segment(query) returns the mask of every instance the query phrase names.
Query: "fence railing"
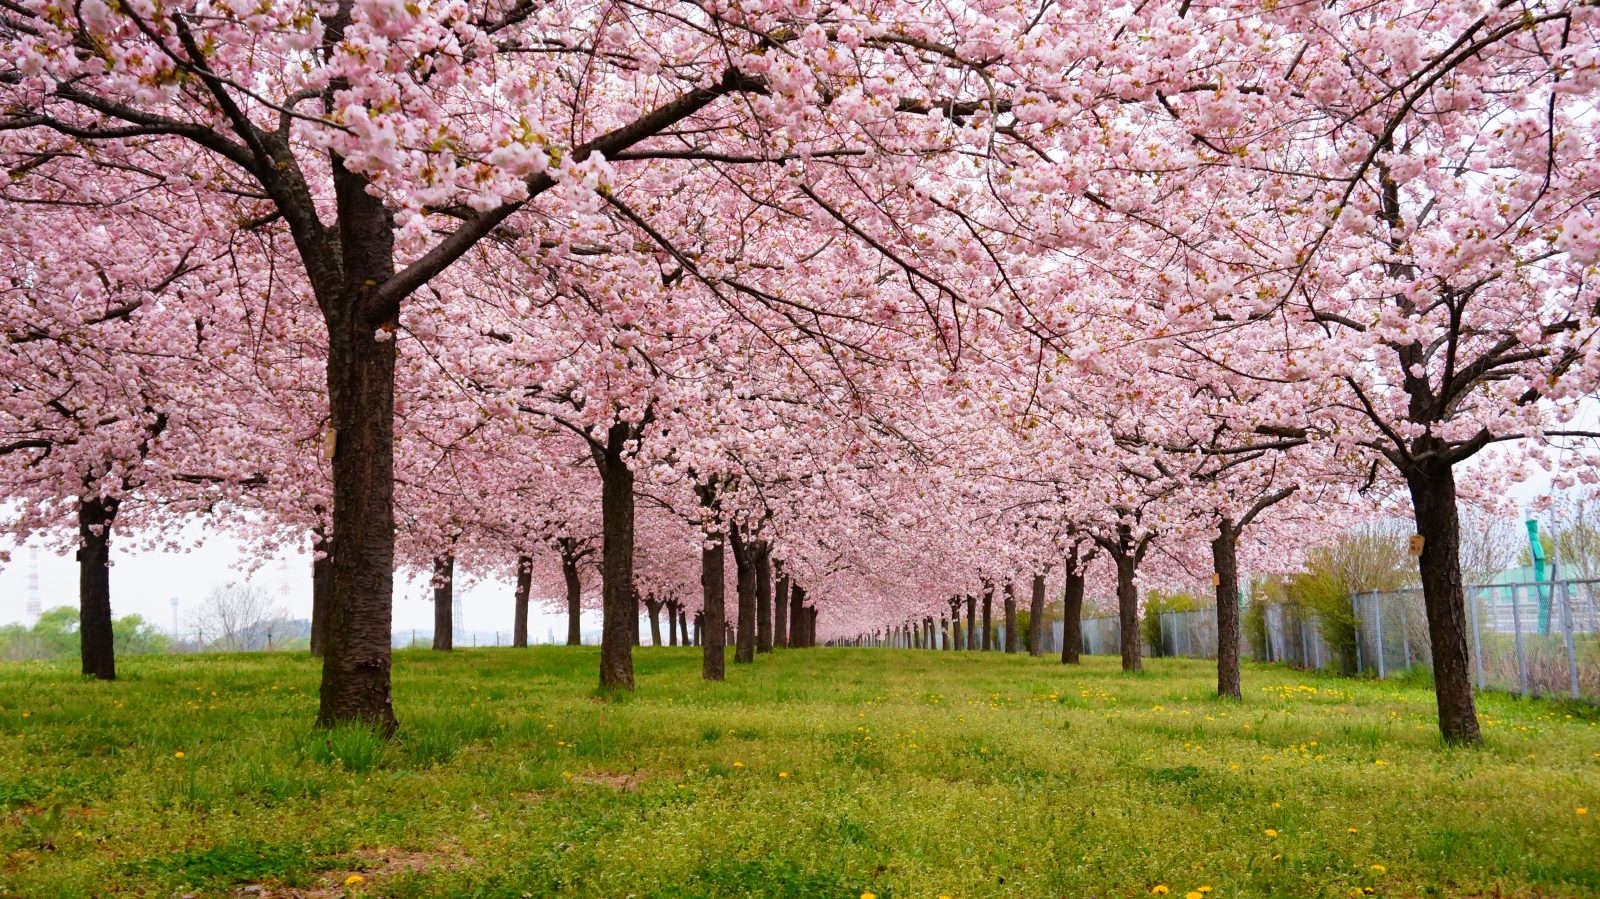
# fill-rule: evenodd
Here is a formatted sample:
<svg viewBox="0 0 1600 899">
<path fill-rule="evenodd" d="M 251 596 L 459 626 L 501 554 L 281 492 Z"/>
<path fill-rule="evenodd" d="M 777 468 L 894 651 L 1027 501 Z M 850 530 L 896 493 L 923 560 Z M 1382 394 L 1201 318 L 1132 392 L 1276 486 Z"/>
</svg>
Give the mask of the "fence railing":
<svg viewBox="0 0 1600 899">
<path fill-rule="evenodd" d="M 1600 580 L 1570 580 L 1467 586 L 1464 620 L 1476 687 L 1518 693 L 1524 696 L 1565 696 L 1600 701 Z M 1244 649 L 1258 660 L 1388 678 L 1432 667 L 1431 642 L 1421 589 L 1359 593 L 1350 598 L 1353 621 L 1342 644 L 1331 642 L 1318 612 L 1293 604 L 1267 604 L 1261 611 L 1261 621 L 1252 638 L 1249 626 L 1241 628 Z M 1215 658 L 1217 647 L 1216 609 L 1160 612 L 1161 651 L 1164 655 Z M 1118 653 L 1116 618 L 1084 618 L 1084 652 L 1095 654 Z"/>
</svg>

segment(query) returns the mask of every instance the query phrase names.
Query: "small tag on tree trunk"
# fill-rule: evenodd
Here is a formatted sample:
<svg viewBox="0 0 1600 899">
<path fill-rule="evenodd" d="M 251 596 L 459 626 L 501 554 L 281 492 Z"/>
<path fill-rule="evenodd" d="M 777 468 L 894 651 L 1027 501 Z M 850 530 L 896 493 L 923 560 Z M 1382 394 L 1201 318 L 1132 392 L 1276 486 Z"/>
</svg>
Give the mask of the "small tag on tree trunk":
<svg viewBox="0 0 1600 899">
<path fill-rule="evenodd" d="M 325 459 L 332 460 L 335 456 L 337 441 L 337 429 L 330 427 L 325 432 L 323 436 L 323 455 Z"/>
<path fill-rule="evenodd" d="M 1221 582 L 1220 575 L 1219 573 L 1214 572 L 1211 576 L 1211 584 L 1215 587 L 1220 586 Z"/>
<path fill-rule="evenodd" d="M 1424 548 L 1425 538 L 1421 535 L 1411 535 L 1409 542 L 1409 552 L 1412 557 L 1420 557 Z"/>
</svg>

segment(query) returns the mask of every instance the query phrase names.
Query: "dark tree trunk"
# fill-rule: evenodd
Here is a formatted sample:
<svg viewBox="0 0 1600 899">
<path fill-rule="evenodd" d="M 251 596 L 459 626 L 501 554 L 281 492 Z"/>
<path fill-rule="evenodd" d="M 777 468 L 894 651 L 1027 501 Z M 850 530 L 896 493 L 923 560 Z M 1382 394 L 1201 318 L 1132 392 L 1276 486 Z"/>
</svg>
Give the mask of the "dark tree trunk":
<svg viewBox="0 0 1600 899">
<path fill-rule="evenodd" d="M 949 651 L 953 646 L 953 642 L 951 638 L 950 621 L 947 616 L 941 615 L 939 622 L 939 637 L 935 648 L 944 651 Z"/>
<path fill-rule="evenodd" d="M 1082 611 L 1085 588 L 1085 575 L 1078 567 L 1077 553 L 1075 549 L 1067 561 L 1063 600 L 1063 640 L 1061 660 L 1063 664 L 1080 664 L 1082 649 Z"/>
<path fill-rule="evenodd" d="M 663 646 L 660 624 L 660 613 L 662 606 L 661 601 L 653 601 L 647 598 L 645 602 L 649 617 L 652 646 Z"/>
<path fill-rule="evenodd" d="M 78 557 L 80 580 L 80 613 L 79 626 L 82 673 L 103 680 L 115 680 L 115 648 L 110 598 L 109 557 L 111 530 L 120 502 L 115 499 L 103 499 L 99 497 L 82 497 L 78 511 L 79 539 Z"/>
<path fill-rule="evenodd" d="M 519 555 L 517 561 L 513 639 L 513 647 L 524 648 L 528 646 L 528 622 L 533 560 L 531 556 Z"/>
<path fill-rule="evenodd" d="M 636 592 L 632 595 L 631 604 L 631 614 L 629 620 L 630 626 L 631 646 L 636 647 L 642 646 L 640 600 Z"/>
<path fill-rule="evenodd" d="M 678 647 L 679 641 L 677 624 L 678 616 L 678 611 L 676 602 L 668 602 L 666 605 L 667 611 L 668 633 L 668 645 L 671 647 Z"/>
<path fill-rule="evenodd" d="M 634 689 L 632 650 L 638 623 L 638 612 L 632 579 L 634 539 L 634 476 L 622 454 L 626 443 L 634 437 L 631 426 L 617 421 L 609 428 L 605 448 L 595 447 L 593 452 L 602 476 L 602 606 L 603 618 L 599 683 L 600 687 Z"/>
<path fill-rule="evenodd" d="M 754 662 L 756 635 L 756 576 L 754 560 L 754 545 L 744 538 L 738 525 L 733 523 L 728 530 L 736 568 L 737 624 L 734 663 L 747 664 Z"/>
<path fill-rule="evenodd" d="M 1017 605 L 1013 585 L 1009 582 L 1005 585 L 1004 592 L 1005 640 L 1004 651 L 1009 654 L 1018 653 L 1017 616 Z"/>
<path fill-rule="evenodd" d="M 774 647 L 773 620 L 773 591 L 769 544 L 765 541 L 758 541 L 755 546 L 755 570 L 757 607 L 756 614 L 756 649 L 758 653 L 771 653 Z"/>
<path fill-rule="evenodd" d="M 451 552 L 435 557 L 432 576 L 434 615 L 434 629 L 432 649 L 436 651 L 449 651 L 453 649 L 453 580 L 454 558 Z"/>
<path fill-rule="evenodd" d="M 1029 642 L 1028 649 L 1031 656 L 1042 657 L 1045 610 L 1045 577 L 1042 573 L 1033 576 L 1030 609 Z"/>
<path fill-rule="evenodd" d="M 327 627 L 329 596 L 332 586 L 333 562 L 332 558 L 333 544 L 321 525 L 312 528 L 312 609 L 310 643 L 310 652 L 313 657 L 320 658 L 324 655 L 327 638 Z"/>
<path fill-rule="evenodd" d="M 993 644 L 992 610 L 993 592 L 993 585 L 985 584 L 982 602 L 982 651 L 987 652 L 992 650 Z"/>
<path fill-rule="evenodd" d="M 686 610 L 679 606 L 678 615 L 680 638 L 684 646 L 690 645 L 690 641 Z"/>
<path fill-rule="evenodd" d="M 575 555 L 575 541 L 570 538 L 564 538 L 562 542 L 562 565 L 565 587 L 567 615 L 567 629 L 566 646 L 580 646 L 582 641 L 581 626 L 581 585 L 578 561 Z"/>
<path fill-rule="evenodd" d="M 702 640 L 702 635 L 705 627 L 704 616 L 704 611 L 697 612 L 694 618 L 693 645 L 698 647 L 703 645 Z"/>
<path fill-rule="evenodd" d="M 774 601 L 774 646 L 785 647 L 789 645 L 789 607 L 790 581 L 787 574 L 783 573 L 781 561 L 777 567 L 776 587 Z"/>
<path fill-rule="evenodd" d="M 702 571 L 703 611 L 697 619 L 697 637 L 703 648 L 703 679 L 713 681 L 723 681 L 725 676 L 724 572 L 725 568 L 723 536 L 719 533 L 706 536 L 701 555 Z"/>
<path fill-rule="evenodd" d="M 333 479 L 332 534 L 335 546 L 318 721 L 324 727 L 346 721 L 366 721 L 388 735 L 396 729 L 391 690 L 391 641 L 394 556 L 394 392 L 398 306 L 376 296 L 378 289 L 393 276 L 393 219 L 382 200 L 368 192 L 369 180 L 347 170 L 337 157 L 332 164 L 334 196 L 337 207 L 339 270 L 331 273 L 323 264 L 322 247 L 302 246 L 328 331 L 327 375 Z"/>
<path fill-rule="evenodd" d="M 976 621 L 975 616 L 976 602 L 974 596 L 969 594 L 965 596 L 966 618 L 966 634 L 965 649 L 972 652 L 978 648 L 977 637 L 975 626 Z"/>
<path fill-rule="evenodd" d="M 804 646 L 807 648 L 813 648 L 817 645 L 816 638 L 816 624 L 818 616 L 818 611 L 813 607 L 808 606 L 804 610 L 805 632 Z"/>
<path fill-rule="evenodd" d="M 1141 641 L 1138 616 L 1138 599 L 1135 581 L 1135 561 L 1130 551 L 1113 554 L 1117 575 L 1117 590 L 1119 617 L 1119 636 L 1122 670 L 1126 672 L 1142 672 Z"/>
<path fill-rule="evenodd" d="M 1405 473 L 1412 499 L 1417 530 L 1423 541 L 1418 562 L 1433 659 L 1433 671 L 1441 734 L 1448 745 L 1476 745 L 1482 742 L 1473 694 L 1464 594 L 1459 558 L 1459 526 L 1453 470 L 1446 462 L 1417 463 Z"/>
<path fill-rule="evenodd" d="M 1231 519 L 1223 518 L 1219 524 L 1217 536 L 1211 542 L 1214 571 L 1216 577 L 1215 590 L 1217 614 L 1218 666 L 1218 694 L 1221 698 L 1242 699 L 1240 677 L 1240 628 L 1238 598 L 1239 593 L 1237 548 L 1240 530 Z"/>
<path fill-rule="evenodd" d="M 791 583 L 790 590 L 790 647 L 802 648 L 805 646 L 804 637 L 805 622 L 804 617 L 804 605 L 805 591 L 800 585 Z"/>
<path fill-rule="evenodd" d="M 953 597 L 950 603 L 951 607 L 951 642 L 947 648 L 952 651 L 958 650 L 963 646 L 964 638 L 961 623 L 961 597 Z"/>
</svg>

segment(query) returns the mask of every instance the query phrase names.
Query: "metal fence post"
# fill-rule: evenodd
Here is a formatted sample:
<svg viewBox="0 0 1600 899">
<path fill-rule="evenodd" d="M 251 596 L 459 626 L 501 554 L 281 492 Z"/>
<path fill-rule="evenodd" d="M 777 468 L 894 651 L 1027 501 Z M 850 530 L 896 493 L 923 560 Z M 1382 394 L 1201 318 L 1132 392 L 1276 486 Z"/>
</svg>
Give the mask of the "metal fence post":
<svg viewBox="0 0 1600 899">
<path fill-rule="evenodd" d="M 1513 629 L 1518 669 L 1520 693 L 1525 699 L 1530 695 L 1526 656 L 1520 617 L 1520 605 L 1518 598 L 1520 591 L 1514 586 L 1511 593 L 1513 620 Z"/>
<path fill-rule="evenodd" d="M 1468 603 L 1468 608 L 1471 626 L 1473 630 L 1473 657 L 1477 686 L 1479 690 L 1484 690 L 1484 678 L 1482 656 L 1482 643 L 1481 638 L 1482 632 L 1479 622 L 1479 615 L 1478 606 L 1482 591 L 1475 591 Z"/>
<path fill-rule="evenodd" d="M 1373 600 L 1375 635 L 1375 640 L 1377 648 L 1377 666 L 1379 679 L 1385 679 L 1387 675 L 1386 666 L 1386 649 L 1383 636 L 1383 619 L 1382 608 L 1378 601 L 1379 595 L 1377 591 L 1372 591 Z"/>
<path fill-rule="evenodd" d="M 1409 636 L 1409 622 L 1406 610 L 1408 595 L 1403 592 L 1399 596 L 1400 600 L 1399 607 L 1400 611 L 1405 668 L 1408 672 L 1412 664 L 1412 660 Z"/>
<path fill-rule="evenodd" d="M 1575 648 L 1569 582 L 1563 581 L 1559 583 L 1562 602 L 1562 626 L 1569 667 L 1570 694 L 1572 699 L 1579 699 L 1580 691 L 1576 652 Z"/>
<path fill-rule="evenodd" d="M 1352 593 L 1351 600 L 1353 623 L 1353 627 L 1355 638 L 1355 663 L 1358 674 L 1363 671 L 1362 646 L 1364 631 L 1363 619 L 1360 612 L 1359 593 Z"/>
</svg>

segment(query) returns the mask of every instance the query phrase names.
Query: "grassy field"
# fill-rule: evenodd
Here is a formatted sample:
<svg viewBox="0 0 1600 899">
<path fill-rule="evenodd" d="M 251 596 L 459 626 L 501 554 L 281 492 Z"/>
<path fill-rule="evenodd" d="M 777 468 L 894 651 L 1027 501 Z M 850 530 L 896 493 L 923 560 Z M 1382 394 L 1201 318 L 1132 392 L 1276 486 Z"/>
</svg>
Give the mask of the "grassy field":
<svg viewBox="0 0 1600 899">
<path fill-rule="evenodd" d="M 1106 657 L 1070 670 L 1052 661 L 994 655 L 831 649 L 785 652 L 730 670 L 727 684 L 702 684 L 696 649 L 641 649 L 637 695 L 602 703 L 591 688 L 598 658 L 592 648 L 397 653 L 396 699 L 403 735 L 390 745 L 358 730 L 313 732 L 317 667 L 290 654 L 126 658 L 119 683 L 82 682 L 67 666 L 0 665 L 0 895 L 539 896 L 1115 896 L 1600 896 L 1600 716 L 1594 710 L 1492 696 L 1482 700 L 1489 745 L 1478 752 L 1440 749 L 1426 686 L 1326 678 L 1270 667 L 1248 668 L 1242 706 L 1209 698 L 1213 670 L 1203 661 L 1153 659 L 1145 676 L 1124 677 Z"/>
</svg>

